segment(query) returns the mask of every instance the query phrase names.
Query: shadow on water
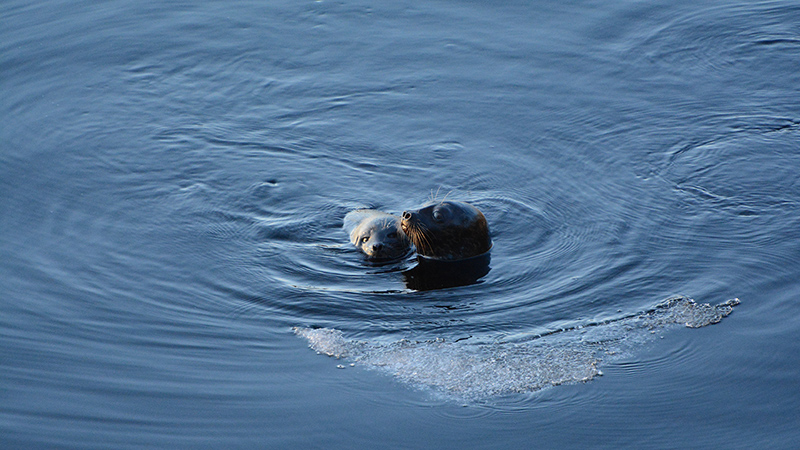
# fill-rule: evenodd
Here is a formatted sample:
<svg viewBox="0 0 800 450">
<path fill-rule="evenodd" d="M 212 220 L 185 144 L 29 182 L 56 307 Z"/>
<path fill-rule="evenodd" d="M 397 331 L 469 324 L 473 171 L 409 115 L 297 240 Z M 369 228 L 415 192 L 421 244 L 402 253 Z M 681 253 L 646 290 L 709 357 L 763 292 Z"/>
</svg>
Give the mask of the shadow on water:
<svg viewBox="0 0 800 450">
<path fill-rule="evenodd" d="M 443 261 L 417 255 L 418 264 L 410 269 L 403 272 L 404 281 L 408 289 L 420 291 L 426 291 L 470 285 L 476 283 L 490 271 L 490 251 L 480 255 L 462 260 L 454 261 Z"/>
</svg>

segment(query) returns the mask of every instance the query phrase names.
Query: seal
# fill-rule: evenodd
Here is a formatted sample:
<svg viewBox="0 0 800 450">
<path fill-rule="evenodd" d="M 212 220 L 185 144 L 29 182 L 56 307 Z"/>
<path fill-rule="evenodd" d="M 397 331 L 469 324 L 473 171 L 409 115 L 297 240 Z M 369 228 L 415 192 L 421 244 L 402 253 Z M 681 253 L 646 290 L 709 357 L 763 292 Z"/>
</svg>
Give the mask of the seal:
<svg viewBox="0 0 800 450">
<path fill-rule="evenodd" d="M 415 246 L 418 254 L 428 258 L 449 261 L 455 261 L 475 257 L 489 251 L 492 246 L 487 222 L 483 214 L 475 207 L 467 203 L 454 201 L 443 201 L 430 204 L 416 211 L 404 211 L 402 215 L 401 228 Z"/>
<path fill-rule="evenodd" d="M 350 212 L 344 217 L 344 227 L 349 233 L 351 242 L 365 255 L 368 260 L 378 261 L 393 260 L 399 259 L 408 254 L 411 248 L 411 242 L 400 227 L 401 217 L 376 210 L 363 209 Z"/>
</svg>

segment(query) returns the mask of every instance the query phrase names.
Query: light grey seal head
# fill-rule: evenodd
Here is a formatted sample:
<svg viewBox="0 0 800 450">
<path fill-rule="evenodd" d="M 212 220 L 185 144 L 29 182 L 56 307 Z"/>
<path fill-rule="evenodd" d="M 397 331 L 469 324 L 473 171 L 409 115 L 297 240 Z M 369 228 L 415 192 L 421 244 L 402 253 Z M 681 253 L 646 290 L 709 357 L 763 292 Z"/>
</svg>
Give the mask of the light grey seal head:
<svg viewBox="0 0 800 450">
<path fill-rule="evenodd" d="M 411 242 L 400 227 L 400 217 L 376 210 L 362 209 L 348 213 L 344 219 L 344 229 L 349 232 L 351 242 L 371 261 L 384 261 L 400 259 L 409 253 L 411 246 Z"/>
</svg>

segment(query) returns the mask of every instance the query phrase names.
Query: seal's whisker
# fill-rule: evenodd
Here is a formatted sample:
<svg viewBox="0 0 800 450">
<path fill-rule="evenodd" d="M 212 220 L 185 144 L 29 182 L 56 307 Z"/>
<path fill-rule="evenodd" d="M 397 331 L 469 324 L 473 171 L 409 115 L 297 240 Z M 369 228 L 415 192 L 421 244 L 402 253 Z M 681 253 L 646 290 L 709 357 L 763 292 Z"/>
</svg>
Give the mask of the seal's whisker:
<svg viewBox="0 0 800 450">
<path fill-rule="evenodd" d="M 437 200 L 439 199 L 439 195 L 442 188 L 441 184 L 437 189 L 435 194 L 431 188 L 430 202 L 434 202 L 445 201 L 447 197 L 451 192 L 452 194 L 453 190 L 448 191 L 448 192 L 442 200 Z"/>
<path fill-rule="evenodd" d="M 419 223 L 417 227 L 416 226 L 417 231 L 417 235 L 419 238 L 423 248 L 423 253 L 428 253 L 432 251 L 433 247 L 431 243 L 430 238 L 429 228 L 423 223 Z"/>
<path fill-rule="evenodd" d="M 407 227 L 408 229 L 407 235 L 411 241 L 417 248 L 419 250 L 420 246 L 417 227 L 413 224 L 409 223 Z"/>
<path fill-rule="evenodd" d="M 409 225 L 409 235 L 412 241 L 420 252 L 426 252 L 429 247 L 429 243 L 425 236 L 424 232 L 422 229 L 422 224 L 416 223 L 417 224 L 411 223 Z"/>
</svg>

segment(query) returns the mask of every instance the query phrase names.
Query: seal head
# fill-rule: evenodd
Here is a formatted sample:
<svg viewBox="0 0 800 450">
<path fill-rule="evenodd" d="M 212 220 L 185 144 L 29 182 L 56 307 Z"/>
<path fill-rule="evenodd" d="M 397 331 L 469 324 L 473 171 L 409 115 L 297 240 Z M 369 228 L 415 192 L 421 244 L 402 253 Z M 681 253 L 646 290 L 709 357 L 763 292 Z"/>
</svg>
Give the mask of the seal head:
<svg viewBox="0 0 800 450">
<path fill-rule="evenodd" d="M 375 210 L 357 210 L 349 213 L 345 216 L 344 227 L 349 233 L 351 242 L 365 255 L 368 260 L 377 261 L 383 261 L 400 259 L 410 251 L 411 243 L 400 227 L 400 217 Z"/>
<path fill-rule="evenodd" d="M 477 256 L 489 251 L 492 245 L 486 220 L 483 214 L 476 208 L 468 203 L 452 201 L 445 201 L 430 204 L 416 211 L 403 211 L 401 223 L 401 228 L 416 247 L 418 254 L 430 258 L 451 261 L 461 260 Z"/>
</svg>

